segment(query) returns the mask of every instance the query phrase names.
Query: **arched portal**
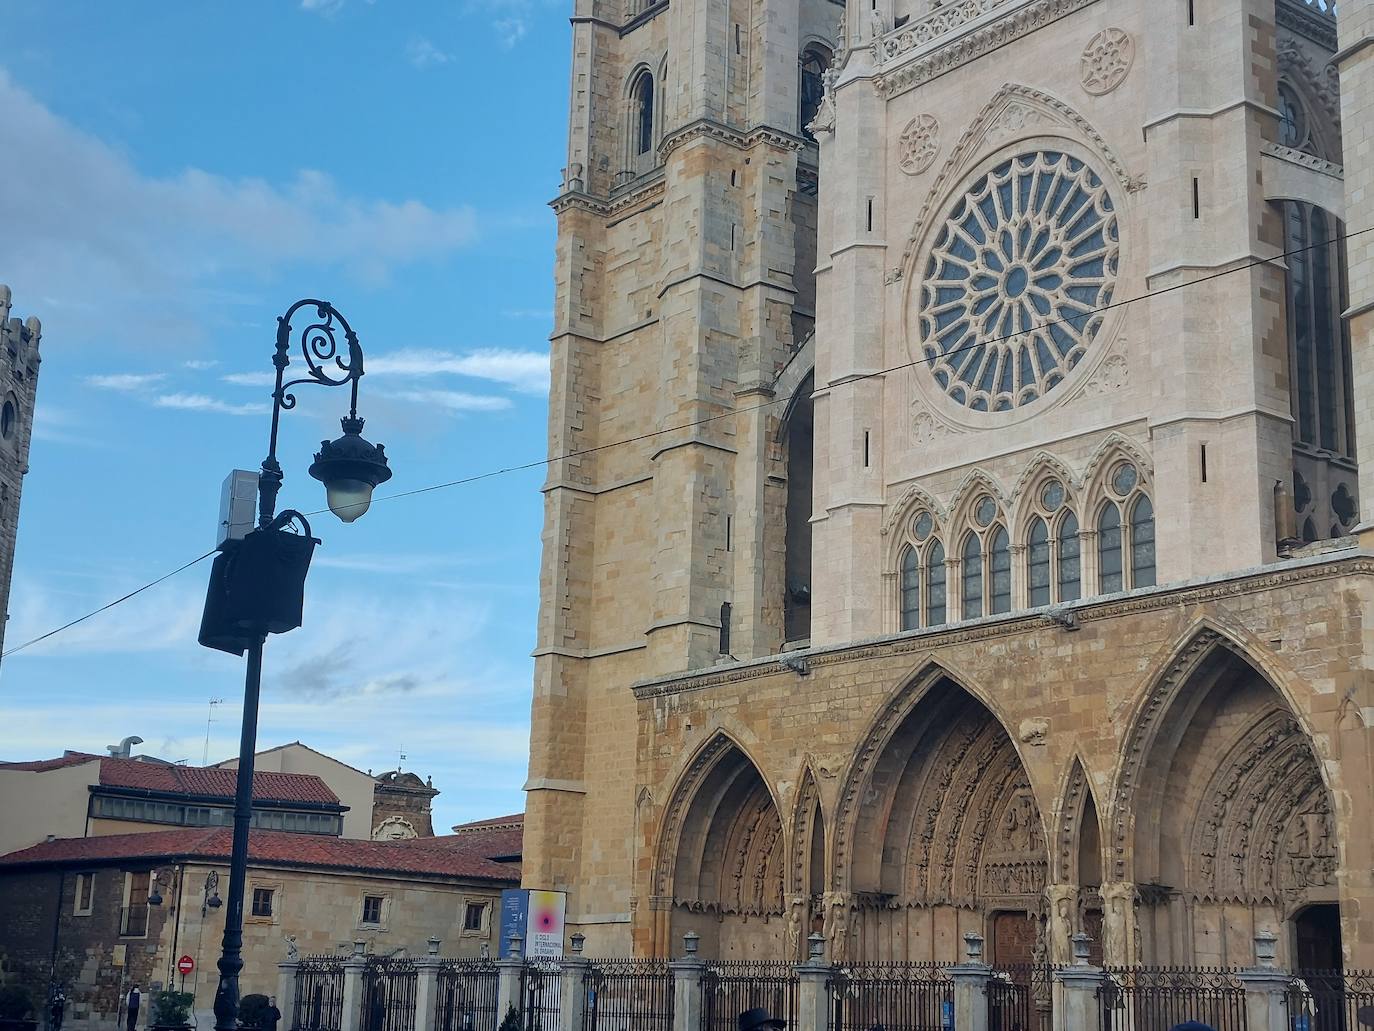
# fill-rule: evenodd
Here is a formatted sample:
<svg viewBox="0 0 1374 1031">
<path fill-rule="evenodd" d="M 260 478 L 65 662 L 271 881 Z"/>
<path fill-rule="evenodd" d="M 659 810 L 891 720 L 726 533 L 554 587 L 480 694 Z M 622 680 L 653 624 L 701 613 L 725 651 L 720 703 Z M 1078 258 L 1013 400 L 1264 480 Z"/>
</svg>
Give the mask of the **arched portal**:
<svg viewBox="0 0 1374 1031">
<path fill-rule="evenodd" d="M 906 700 L 899 699 L 880 717 L 849 778 L 843 798 L 853 801 L 853 822 L 837 845 L 835 879 L 848 893 L 848 924 L 837 915 L 830 918 L 831 951 L 851 960 L 959 961 L 964 931 L 991 934 L 989 955 L 1004 962 L 1030 962 L 1041 954 L 1048 855 L 1040 808 L 1018 754 L 1004 727 L 985 706 L 938 669 L 917 680 Z"/>
<path fill-rule="evenodd" d="M 1233 641 L 1206 629 L 1187 647 L 1153 689 L 1133 728 L 1116 800 L 1112 864 L 1123 882 L 1135 884 L 1135 926 L 1106 928 L 1110 962 L 1133 958 L 1151 964 L 1244 964 L 1253 962 L 1251 938 L 1256 927 L 1290 927 L 1280 940 L 1291 951 L 1295 916 L 1314 903 L 1336 903 L 1337 850 L 1330 798 L 1308 737 L 1279 692 Z M 1326 947 L 1340 949 L 1338 937 Z"/>
<path fill-rule="evenodd" d="M 776 958 L 782 948 L 785 852 L 780 815 L 769 788 L 748 755 L 723 734 L 712 740 L 700 753 L 679 784 L 660 845 L 660 879 L 672 900 L 671 938 L 674 943 L 689 929 L 699 934 L 702 955 L 714 958 Z"/>
<path fill-rule="evenodd" d="M 804 772 L 796 798 L 791 835 L 791 856 L 788 875 L 786 945 L 785 958 L 798 961 L 806 958 L 806 940 L 810 933 L 823 930 L 824 910 L 826 840 L 824 818 L 817 781 L 809 765 Z"/>
</svg>

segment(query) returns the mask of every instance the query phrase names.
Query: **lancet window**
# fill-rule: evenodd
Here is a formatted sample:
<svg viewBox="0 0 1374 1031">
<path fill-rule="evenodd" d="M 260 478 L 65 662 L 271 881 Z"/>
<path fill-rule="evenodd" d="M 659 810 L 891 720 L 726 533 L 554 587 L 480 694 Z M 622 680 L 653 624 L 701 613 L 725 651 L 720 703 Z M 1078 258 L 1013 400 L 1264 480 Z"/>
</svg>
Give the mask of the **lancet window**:
<svg viewBox="0 0 1374 1031">
<path fill-rule="evenodd" d="M 1113 467 L 1108 480 L 1107 497 L 1099 511 L 1096 524 L 1097 534 L 1099 586 L 1101 594 L 1152 586 L 1156 583 L 1155 522 L 1152 502 L 1142 487 L 1138 470 L 1129 461 L 1122 461 Z"/>
</svg>

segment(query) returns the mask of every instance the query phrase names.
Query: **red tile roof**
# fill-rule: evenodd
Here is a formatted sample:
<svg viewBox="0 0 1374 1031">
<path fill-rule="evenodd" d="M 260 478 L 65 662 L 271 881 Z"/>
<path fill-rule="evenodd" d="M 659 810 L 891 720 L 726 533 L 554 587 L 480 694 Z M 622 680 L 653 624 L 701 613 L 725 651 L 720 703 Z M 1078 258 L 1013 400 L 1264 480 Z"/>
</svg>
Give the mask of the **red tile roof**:
<svg viewBox="0 0 1374 1031">
<path fill-rule="evenodd" d="M 452 827 L 452 831 L 457 834 L 497 827 L 518 827 L 523 828 L 525 813 L 519 813 L 462 824 Z"/>
<path fill-rule="evenodd" d="M 453 843 L 437 844 L 441 839 L 378 842 L 285 832 L 253 830 L 250 834 L 250 865 L 286 866 L 493 881 L 518 885 L 520 870 L 515 864 L 493 862 L 481 847 L 458 847 Z M 0 870 L 54 865 L 98 865 L 143 860 L 203 860 L 228 862 L 233 836 L 230 828 L 184 829 L 80 838 L 57 839 L 0 857 Z"/>
<path fill-rule="evenodd" d="M 148 763 L 130 759 L 106 757 L 101 759 L 100 786 L 230 799 L 235 795 L 237 770 L 214 767 L 191 767 Z M 340 799 L 317 775 L 268 772 L 254 772 L 253 800 L 339 805 Z"/>
<path fill-rule="evenodd" d="M 60 758 L 27 762 L 0 762 L 0 770 L 43 772 L 99 760 L 101 786 L 232 800 L 236 790 L 236 770 L 218 767 L 193 767 L 79 753 L 68 753 Z M 341 801 L 320 777 L 310 774 L 254 772 L 254 801 L 268 802 L 308 803 L 338 806 Z"/>
</svg>

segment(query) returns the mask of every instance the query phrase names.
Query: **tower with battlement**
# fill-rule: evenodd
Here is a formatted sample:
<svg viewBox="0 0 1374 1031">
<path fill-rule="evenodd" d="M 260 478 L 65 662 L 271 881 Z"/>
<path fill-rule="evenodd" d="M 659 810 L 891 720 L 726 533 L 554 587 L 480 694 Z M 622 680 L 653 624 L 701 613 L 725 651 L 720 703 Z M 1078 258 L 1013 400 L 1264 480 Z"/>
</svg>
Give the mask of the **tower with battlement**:
<svg viewBox="0 0 1374 1031">
<path fill-rule="evenodd" d="M 41 327 L 38 318 L 31 316 L 25 321 L 11 317 L 12 304 L 10 288 L 0 284 L 0 397 L 0 497 L 0 610 L 5 616 L 5 623 L 0 623 L 0 651 L 4 646 L 5 625 L 8 621 L 11 580 L 18 527 L 23 479 L 28 471 L 40 354 Z"/>
</svg>

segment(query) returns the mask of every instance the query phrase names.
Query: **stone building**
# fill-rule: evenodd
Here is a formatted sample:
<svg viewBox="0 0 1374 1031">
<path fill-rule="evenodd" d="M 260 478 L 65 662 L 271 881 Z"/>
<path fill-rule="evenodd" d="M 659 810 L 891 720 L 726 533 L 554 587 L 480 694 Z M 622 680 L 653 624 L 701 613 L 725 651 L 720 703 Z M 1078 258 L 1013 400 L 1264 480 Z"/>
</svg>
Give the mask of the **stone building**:
<svg viewBox="0 0 1374 1031">
<path fill-rule="evenodd" d="M 35 405 L 41 331 L 39 320 L 32 316 L 25 321 L 11 317 L 11 292 L 8 286 L 0 285 L 0 393 L 4 394 L 0 402 L 0 618 L 0 651 L 3 650 L 20 506 L 23 477 L 27 474 Z"/>
<path fill-rule="evenodd" d="M 375 840 L 398 840 L 418 837 L 425 838 L 434 836 L 431 813 L 432 801 L 440 792 L 432 786 L 432 780 L 422 780 L 418 775 L 398 769 L 378 775 L 375 779 L 371 837 Z"/>
<path fill-rule="evenodd" d="M 67 1027 L 96 1029 L 120 1023 L 119 1001 L 133 983 L 148 988 L 172 985 L 194 994 L 198 1026 L 212 1026 L 231 842 L 229 828 L 180 828 L 135 834 L 53 840 L 0 857 L 0 963 L 9 981 L 27 987 L 35 999 L 44 1000 L 51 986 L 63 988 L 68 1000 Z M 300 954 L 349 954 L 358 940 L 373 954 L 425 955 L 430 936 L 441 938 L 443 955 L 468 958 L 495 954 L 500 892 L 519 883 L 518 836 L 473 825 L 441 837 L 382 842 L 273 831 L 252 831 L 245 900 L 243 993 L 276 994 L 279 964 L 292 948 Z M 177 972 L 177 960 L 190 955 L 195 971 L 183 979 Z"/>
<path fill-rule="evenodd" d="M 1306 968 L 1374 965 L 1374 641 L 1365 628 L 1372 608 L 1374 476 L 1357 479 L 1357 458 L 1374 458 L 1374 102 L 1374 5 L 1313 0 L 800 0 L 575 0 L 569 161 L 559 198 L 550 448 L 524 863 L 525 886 L 562 889 L 590 953 L 664 955 L 692 928 L 706 956 L 796 958 L 815 929 L 838 960 L 959 960 L 961 933 L 979 930 L 998 963 L 1067 959 L 1070 933 L 1086 928 L 1110 963 L 1249 964 L 1256 930 L 1279 932 L 1283 961 Z"/>
</svg>

